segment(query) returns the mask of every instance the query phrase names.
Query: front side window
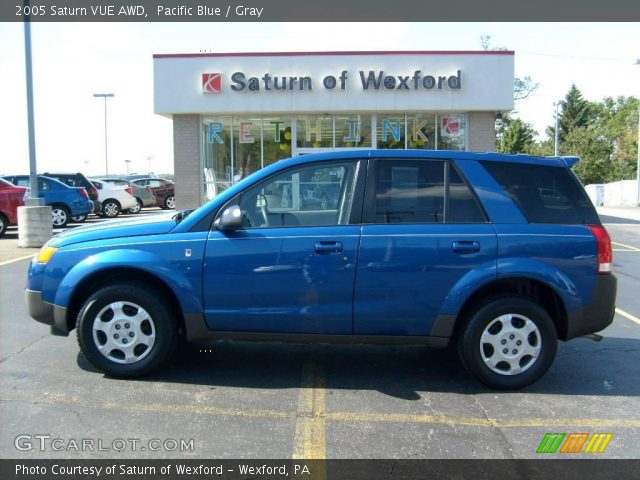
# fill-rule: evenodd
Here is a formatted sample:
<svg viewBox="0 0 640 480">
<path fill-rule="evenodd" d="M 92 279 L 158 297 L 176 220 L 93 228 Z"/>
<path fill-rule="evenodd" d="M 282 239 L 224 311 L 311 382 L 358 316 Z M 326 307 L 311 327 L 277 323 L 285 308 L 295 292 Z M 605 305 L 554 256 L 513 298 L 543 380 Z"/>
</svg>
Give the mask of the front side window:
<svg viewBox="0 0 640 480">
<path fill-rule="evenodd" d="M 239 203 L 243 216 L 243 226 L 247 228 L 266 228 L 296 226 L 318 226 L 347 224 L 350 216 L 356 173 L 356 162 L 346 162 L 328 165 L 324 164 L 296 168 L 277 175 L 247 190 L 241 195 Z"/>
</svg>

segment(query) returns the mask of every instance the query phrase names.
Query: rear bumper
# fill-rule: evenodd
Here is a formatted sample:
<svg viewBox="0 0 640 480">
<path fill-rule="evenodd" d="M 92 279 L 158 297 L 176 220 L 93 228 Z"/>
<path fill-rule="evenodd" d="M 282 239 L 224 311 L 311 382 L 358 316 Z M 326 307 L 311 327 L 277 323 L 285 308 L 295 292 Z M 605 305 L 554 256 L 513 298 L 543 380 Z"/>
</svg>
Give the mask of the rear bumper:
<svg viewBox="0 0 640 480">
<path fill-rule="evenodd" d="M 567 340 L 591 333 L 599 332 L 604 329 L 612 323 L 615 312 L 615 304 L 617 288 L 617 278 L 613 275 L 597 275 L 596 279 L 596 283 L 591 301 L 583 307 L 568 313 L 566 338 L 561 339 Z"/>
<path fill-rule="evenodd" d="M 39 291 L 25 289 L 25 301 L 29 315 L 35 320 L 41 323 L 48 324 L 51 328 L 51 334 L 58 335 L 67 336 L 69 332 L 66 319 L 66 308 L 57 306 L 43 300 Z"/>
</svg>

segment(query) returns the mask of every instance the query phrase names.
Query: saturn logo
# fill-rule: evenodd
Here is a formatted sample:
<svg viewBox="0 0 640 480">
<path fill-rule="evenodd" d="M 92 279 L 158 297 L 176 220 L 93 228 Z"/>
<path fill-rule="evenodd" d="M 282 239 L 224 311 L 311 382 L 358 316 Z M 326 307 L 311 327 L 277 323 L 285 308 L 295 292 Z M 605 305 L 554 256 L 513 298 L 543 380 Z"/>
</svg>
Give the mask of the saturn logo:
<svg viewBox="0 0 640 480">
<path fill-rule="evenodd" d="M 203 93 L 220 93 L 222 88 L 221 83 L 221 73 L 202 73 L 202 89 Z"/>
</svg>

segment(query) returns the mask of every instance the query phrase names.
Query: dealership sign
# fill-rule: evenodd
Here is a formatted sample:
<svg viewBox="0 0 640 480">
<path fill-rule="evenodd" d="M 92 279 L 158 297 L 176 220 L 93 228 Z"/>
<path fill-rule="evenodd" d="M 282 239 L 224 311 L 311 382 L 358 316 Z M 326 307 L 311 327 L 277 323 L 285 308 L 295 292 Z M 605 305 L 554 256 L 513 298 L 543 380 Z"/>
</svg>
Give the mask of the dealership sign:
<svg viewBox="0 0 640 480">
<path fill-rule="evenodd" d="M 265 73 L 261 76 L 248 76 L 243 72 L 237 71 L 230 75 L 230 89 L 235 92 L 284 91 L 313 91 L 314 87 L 327 90 L 347 90 L 350 82 L 350 76 L 348 70 L 344 70 L 336 75 L 327 75 L 319 79 L 314 80 L 311 76 L 275 76 L 269 73 Z M 359 70 L 355 81 L 363 91 L 408 90 L 416 91 L 421 90 L 427 91 L 448 89 L 453 91 L 462 89 L 462 72 L 458 69 L 455 74 L 441 75 L 423 74 L 422 70 L 415 70 L 411 75 L 404 75 L 390 74 L 382 70 Z M 202 73 L 202 92 L 208 94 L 221 93 L 224 87 L 222 73 Z"/>
</svg>

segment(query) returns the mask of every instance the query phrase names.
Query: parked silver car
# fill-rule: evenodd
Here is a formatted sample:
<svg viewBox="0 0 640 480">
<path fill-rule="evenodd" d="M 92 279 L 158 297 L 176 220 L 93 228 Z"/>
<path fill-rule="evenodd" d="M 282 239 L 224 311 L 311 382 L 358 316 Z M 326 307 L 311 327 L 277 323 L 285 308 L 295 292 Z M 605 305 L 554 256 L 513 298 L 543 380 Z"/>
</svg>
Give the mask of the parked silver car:
<svg viewBox="0 0 640 480">
<path fill-rule="evenodd" d="M 99 178 L 99 180 L 118 186 L 130 187 L 137 202 L 137 206 L 128 210 L 126 213 L 139 213 L 143 207 L 151 207 L 156 205 L 156 200 L 150 188 L 144 187 L 124 179 L 112 177 Z"/>
</svg>

